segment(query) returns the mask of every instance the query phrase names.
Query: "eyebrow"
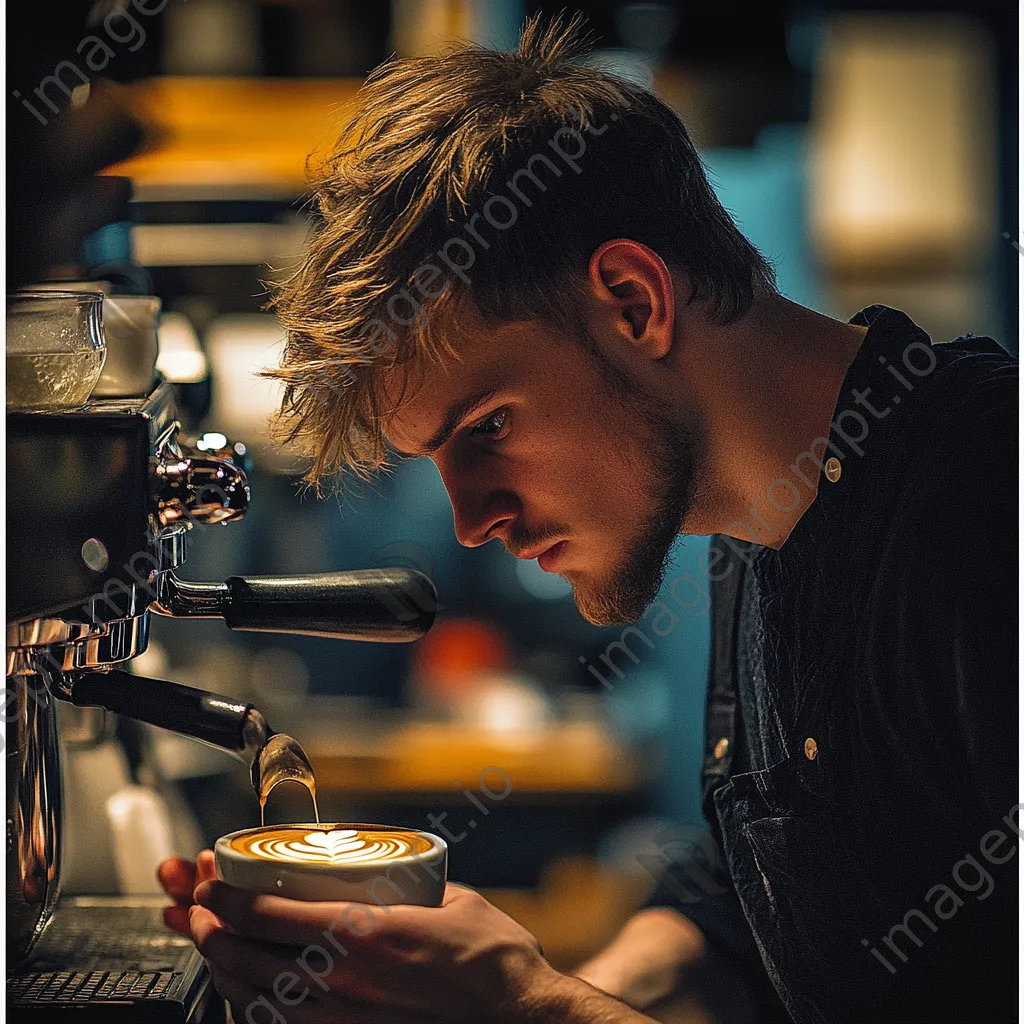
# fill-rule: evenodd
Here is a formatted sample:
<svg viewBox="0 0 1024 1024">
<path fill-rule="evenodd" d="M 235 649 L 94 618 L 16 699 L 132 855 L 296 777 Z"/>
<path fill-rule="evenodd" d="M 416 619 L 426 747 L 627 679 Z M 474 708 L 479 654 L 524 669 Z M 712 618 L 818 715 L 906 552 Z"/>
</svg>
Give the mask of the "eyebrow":
<svg viewBox="0 0 1024 1024">
<path fill-rule="evenodd" d="M 469 396 L 453 404 L 446 412 L 441 426 L 424 444 L 422 450 L 415 452 L 404 452 L 392 446 L 398 457 L 411 459 L 426 456 L 440 449 L 452 436 L 464 421 L 500 392 L 498 388 L 492 388 L 484 392 Z"/>
</svg>

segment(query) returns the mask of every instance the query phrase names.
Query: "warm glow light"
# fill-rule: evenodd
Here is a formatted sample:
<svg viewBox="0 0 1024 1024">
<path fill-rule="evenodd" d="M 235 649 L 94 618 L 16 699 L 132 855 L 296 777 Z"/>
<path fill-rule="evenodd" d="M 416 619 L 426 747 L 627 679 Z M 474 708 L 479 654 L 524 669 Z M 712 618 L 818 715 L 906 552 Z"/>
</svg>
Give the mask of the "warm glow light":
<svg viewBox="0 0 1024 1024">
<path fill-rule="evenodd" d="M 194 383 L 203 380 L 207 374 L 207 361 L 190 322 L 183 314 L 166 313 L 161 316 L 158 329 L 158 345 L 159 349 L 156 367 L 168 381 L 176 383 Z"/>
<path fill-rule="evenodd" d="M 892 267 L 914 271 L 966 267 L 987 249 L 992 236 L 994 136 L 992 124 L 991 42 L 980 25 L 963 17 L 943 15 L 884 15 L 837 16 L 829 25 L 820 59 L 814 111 L 812 221 L 822 257 L 834 270 L 880 272 Z"/>
</svg>

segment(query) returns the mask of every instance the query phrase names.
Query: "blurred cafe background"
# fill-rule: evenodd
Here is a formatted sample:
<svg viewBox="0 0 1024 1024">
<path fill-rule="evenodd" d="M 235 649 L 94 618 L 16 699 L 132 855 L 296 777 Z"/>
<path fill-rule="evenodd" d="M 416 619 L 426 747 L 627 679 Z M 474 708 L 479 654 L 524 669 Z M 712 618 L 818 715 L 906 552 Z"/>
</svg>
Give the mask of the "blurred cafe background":
<svg viewBox="0 0 1024 1024">
<path fill-rule="evenodd" d="M 567 584 L 491 544 L 469 551 L 456 544 L 447 497 L 430 461 L 402 463 L 388 476 L 318 499 L 298 486 L 302 467 L 270 445 L 266 427 L 279 391 L 253 374 L 280 357 L 282 333 L 266 303 L 265 283 L 294 263 L 307 231 L 305 160 L 326 146 L 365 74 L 391 55 L 428 54 L 460 39 L 512 48 L 523 17 L 541 8 L 524 0 L 98 0 L 57 4 L 8 4 L 8 289 L 69 280 L 103 281 L 111 296 L 158 296 L 158 368 L 175 386 L 191 434 L 222 433 L 250 463 L 251 507 L 242 523 L 193 531 L 185 578 L 219 580 L 234 574 L 285 574 L 384 566 L 416 567 L 435 581 L 441 604 L 435 629 L 417 644 L 375 644 L 227 631 L 221 622 L 154 620 L 149 648 L 132 670 L 244 698 L 303 744 L 316 771 L 320 815 L 326 820 L 396 823 L 451 833 L 451 877 L 479 888 L 535 932 L 556 966 L 577 964 L 603 944 L 645 896 L 672 824 L 700 825 L 699 782 L 709 626 L 707 584 L 696 565 L 707 538 L 680 538 L 661 598 L 673 611 L 671 628 L 597 629 L 577 614 Z M 688 124 L 726 207 L 776 267 L 781 291 L 795 300 L 844 320 L 872 301 L 902 307 L 940 342 L 973 331 L 1017 351 L 1017 23 L 1012 3 L 705 2 L 635 3 L 596 0 L 553 7 L 584 11 L 601 42 L 593 60 L 652 87 Z M 67 892 L 134 892 L 156 887 L 151 868 L 164 853 L 191 855 L 223 833 L 259 823 L 259 809 L 240 761 L 181 736 L 63 706 L 67 826 L 63 888 Z M 137 851 L 118 819 L 121 794 L 148 791 L 152 843 Z M 298 787 L 282 787 L 269 799 L 267 821 L 309 820 L 309 797 Z"/>
</svg>

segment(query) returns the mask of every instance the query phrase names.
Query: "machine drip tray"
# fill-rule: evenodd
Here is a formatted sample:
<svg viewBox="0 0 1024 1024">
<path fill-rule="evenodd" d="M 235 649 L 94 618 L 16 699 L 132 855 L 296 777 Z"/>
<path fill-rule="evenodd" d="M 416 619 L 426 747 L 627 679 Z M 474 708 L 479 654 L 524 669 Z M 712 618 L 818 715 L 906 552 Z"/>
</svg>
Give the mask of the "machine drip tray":
<svg viewBox="0 0 1024 1024">
<path fill-rule="evenodd" d="M 224 1004 L 212 987 L 203 960 L 190 940 L 168 930 L 161 917 L 168 900 L 159 896 L 77 896 L 60 900 L 51 920 L 27 960 L 7 974 L 7 1012 L 10 1021 L 88 1024 L 95 1022 L 145 1021 L 149 1024 L 219 1024 L 224 1021 Z"/>
</svg>

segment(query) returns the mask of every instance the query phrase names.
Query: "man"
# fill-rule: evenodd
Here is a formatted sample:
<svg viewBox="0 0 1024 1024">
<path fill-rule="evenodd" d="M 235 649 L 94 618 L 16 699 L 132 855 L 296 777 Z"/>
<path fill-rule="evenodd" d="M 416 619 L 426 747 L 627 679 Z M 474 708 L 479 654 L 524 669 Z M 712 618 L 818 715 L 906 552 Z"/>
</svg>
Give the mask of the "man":
<svg viewBox="0 0 1024 1024">
<path fill-rule="evenodd" d="M 789 302 L 775 291 L 771 269 L 722 210 L 679 119 L 651 94 L 582 65 L 578 27 L 530 23 L 514 55 L 469 48 L 444 57 L 389 63 L 370 76 L 359 109 L 316 180 L 319 231 L 276 304 L 286 330 L 284 432 L 312 458 L 311 480 L 342 467 L 369 473 L 394 452 L 435 462 L 451 499 L 459 542 L 473 547 L 493 539 L 571 581 L 579 610 L 595 624 L 653 619 L 668 550 L 678 532 L 715 536 L 704 563 L 715 611 L 705 776 L 706 814 L 722 853 L 703 857 L 704 893 L 677 883 L 700 877 L 684 860 L 607 950 L 569 977 L 552 970 L 532 936 L 473 892 L 452 885 L 440 909 L 287 902 L 211 883 L 211 858 L 164 864 L 161 878 L 178 902 L 167 921 L 190 931 L 239 1021 L 348 1021 L 640 1022 L 674 1013 L 679 1020 L 905 1021 L 1012 1020 L 1016 997 L 1016 364 L 987 338 L 937 346 L 901 312 L 874 305 L 844 324 Z"/>
</svg>

